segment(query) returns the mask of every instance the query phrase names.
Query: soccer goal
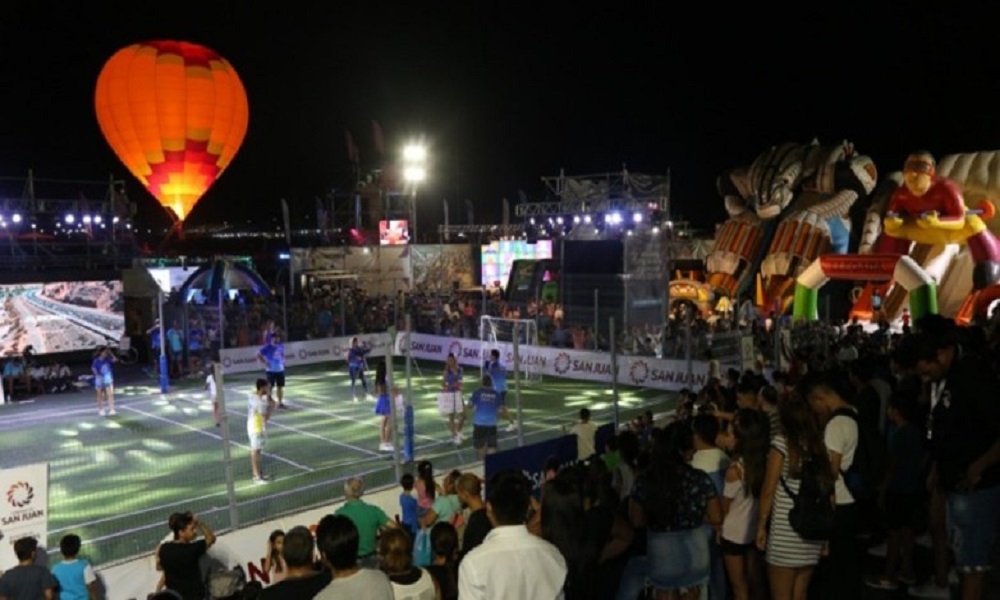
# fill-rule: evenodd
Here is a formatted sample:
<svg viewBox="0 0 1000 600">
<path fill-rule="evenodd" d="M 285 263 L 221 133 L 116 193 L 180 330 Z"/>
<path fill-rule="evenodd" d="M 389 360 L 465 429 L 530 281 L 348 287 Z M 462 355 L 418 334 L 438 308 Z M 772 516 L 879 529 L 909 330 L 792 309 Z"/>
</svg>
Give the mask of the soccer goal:
<svg viewBox="0 0 1000 600">
<path fill-rule="evenodd" d="M 480 332 L 481 348 L 480 355 L 482 359 L 481 370 L 485 369 L 485 364 L 489 359 L 491 350 L 496 349 L 500 351 L 501 363 L 507 370 L 508 386 L 513 386 L 514 375 L 513 352 L 515 325 L 518 333 L 519 356 L 521 357 L 521 380 L 527 383 L 533 383 L 542 381 L 542 372 L 536 361 L 528 361 L 524 360 L 528 350 L 525 346 L 539 347 L 537 323 L 533 320 L 527 319 L 510 319 L 488 316 L 481 316 L 480 321 Z"/>
</svg>

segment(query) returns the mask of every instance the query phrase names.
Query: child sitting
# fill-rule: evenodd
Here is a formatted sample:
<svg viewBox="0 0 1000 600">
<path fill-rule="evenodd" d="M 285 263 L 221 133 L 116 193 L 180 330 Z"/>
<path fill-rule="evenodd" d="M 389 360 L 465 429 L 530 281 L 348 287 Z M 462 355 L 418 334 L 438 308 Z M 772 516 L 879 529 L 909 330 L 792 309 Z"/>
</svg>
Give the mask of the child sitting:
<svg viewBox="0 0 1000 600">
<path fill-rule="evenodd" d="M 409 531 L 412 536 L 415 536 L 419 527 L 417 514 L 418 512 L 418 501 L 413 495 L 415 480 L 412 474 L 404 474 L 400 481 L 403 491 L 399 497 L 401 512 L 401 522 L 404 528 Z"/>
</svg>

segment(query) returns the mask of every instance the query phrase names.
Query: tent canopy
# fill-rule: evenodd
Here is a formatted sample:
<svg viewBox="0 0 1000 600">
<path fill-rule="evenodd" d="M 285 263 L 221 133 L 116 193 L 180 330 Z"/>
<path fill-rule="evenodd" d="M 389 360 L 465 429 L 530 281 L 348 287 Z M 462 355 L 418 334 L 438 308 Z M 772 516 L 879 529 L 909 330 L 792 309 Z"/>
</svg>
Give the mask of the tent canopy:
<svg viewBox="0 0 1000 600">
<path fill-rule="evenodd" d="M 227 292 L 233 290 L 248 291 L 257 296 L 271 296 L 271 291 L 269 287 L 258 274 L 245 266 L 228 260 L 218 259 L 208 265 L 198 268 L 185 282 L 181 288 L 181 298 L 188 298 L 190 290 L 201 290 L 204 296 L 208 298 L 217 298 L 220 291 Z"/>
</svg>

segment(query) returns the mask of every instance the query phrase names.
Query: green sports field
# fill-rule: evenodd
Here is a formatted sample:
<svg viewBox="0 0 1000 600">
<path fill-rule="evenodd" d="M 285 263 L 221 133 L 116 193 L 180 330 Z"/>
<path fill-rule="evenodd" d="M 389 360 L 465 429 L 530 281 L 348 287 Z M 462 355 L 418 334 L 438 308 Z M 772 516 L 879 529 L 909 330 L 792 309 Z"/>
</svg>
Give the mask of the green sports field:
<svg viewBox="0 0 1000 600">
<path fill-rule="evenodd" d="M 59 537 L 70 532 L 82 535 L 94 563 L 105 564 L 150 552 L 165 533 L 167 516 L 173 511 L 193 510 L 219 531 L 229 529 L 234 517 L 241 526 L 338 500 L 344 477 L 363 473 L 368 489 L 396 484 L 392 453 L 378 452 L 378 419 L 373 413 L 374 401 L 352 401 L 346 369 L 316 366 L 288 370 L 286 400 L 290 410 L 277 411 L 269 423 L 263 469 L 274 478 L 266 485 L 252 484 L 245 423 L 247 396 L 259 372 L 226 377 L 224 383 L 230 438 L 230 462 L 226 462 L 223 429 L 214 426 L 212 404 L 200 378 L 178 381 L 167 395 L 161 395 L 156 381 L 146 375 L 118 376 L 118 416 L 98 417 L 91 390 L 40 397 L 34 402 L 0 406 L 0 468 L 47 461 L 50 465 L 49 548 L 58 548 Z M 608 384 L 551 379 L 521 387 L 525 445 L 561 434 L 561 425 L 572 422 L 580 407 L 589 407 L 599 425 L 612 420 L 612 392 Z M 412 368 L 416 458 L 431 460 L 438 472 L 477 461 L 470 440 L 457 447 L 450 442 L 446 421 L 436 414 L 441 365 L 426 362 Z M 621 387 L 619 393 L 622 419 L 631 418 L 648 407 L 658 411 L 673 408 L 673 397 L 663 391 Z M 501 432 L 500 450 L 516 447 L 518 434 Z M 468 369 L 464 388 L 473 390 L 478 369 Z M 394 373 L 397 386 L 405 387 L 405 372 L 398 362 Z M 235 483 L 234 504 L 228 500 L 227 468 Z M 508 406 L 514 407 L 513 389 L 508 394 Z"/>
</svg>

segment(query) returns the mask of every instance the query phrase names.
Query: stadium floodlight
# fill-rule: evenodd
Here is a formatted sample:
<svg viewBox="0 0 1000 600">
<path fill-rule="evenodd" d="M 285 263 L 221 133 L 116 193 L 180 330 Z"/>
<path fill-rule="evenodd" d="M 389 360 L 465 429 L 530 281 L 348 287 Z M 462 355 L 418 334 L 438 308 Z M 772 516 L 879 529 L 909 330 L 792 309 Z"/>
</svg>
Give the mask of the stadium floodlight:
<svg viewBox="0 0 1000 600">
<path fill-rule="evenodd" d="M 584 222 L 588 224 L 592 222 L 591 216 L 589 214 L 585 214 L 587 215 L 584 215 Z"/>
<path fill-rule="evenodd" d="M 655 234 L 659 234 L 660 230 L 660 229 L 658 226 L 654 226 L 652 229 L 652 233 Z"/>
<path fill-rule="evenodd" d="M 88 224 L 90 224 L 92 221 L 92 217 L 89 215 L 84 215 L 83 218 L 83 223 Z"/>
<path fill-rule="evenodd" d="M 16 224 L 18 224 L 22 222 L 22 218 L 20 214 L 18 213 L 14 213 L 12 217 L 12 222 Z"/>
<path fill-rule="evenodd" d="M 115 224 L 119 223 L 120 220 L 118 216 L 115 216 L 113 219 L 113 223 Z"/>
<path fill-rule="evenodd" d="M 581 221 L 581 219 L 579 215 L 577 215 L 573 217 L 573 220 L 574 224 L 579 224 Z"/>
<path fill-rule="evenodd" d="M 415 166 L 409 166 L 404 169 L 404 178 L 407 182 L 416 183 L 423 181 L 426 176 L 426 172 L 423 167 Z"/>
<path fill-rule="evenodd" d="M 633 221 L 636 223 L 641 223 L 642 221 L 642 214 L 638 212 L 635 212 L 633 216 Z"/>
<path fill-rule="evenodd" d="M 564 224 L 564 220 L 562 216 L 559 216 L 556 218 L 556 222 L 560 225 Z"/>
<path fill-rule="evenodd" d="M 423 162 L 427 156 L 427 151 L 425 146 L 418 144 L 410 144 L 404 147 L 403 155 L 405 160 L 408 162 Z"/>
<path fill-rule="evenodd" d="M 64 218 L 65 223 L 70 224 L 74 223 L 75 221 L 75 216 L 72 214 L 66 214 Z"/>
<path fill-rule="evenodd" d="M 101 224 L 102 222 L 102 217 L 99 215 L 95 215 L 93 218 L 93 222 L 97 224 Z"/>
</svg>

